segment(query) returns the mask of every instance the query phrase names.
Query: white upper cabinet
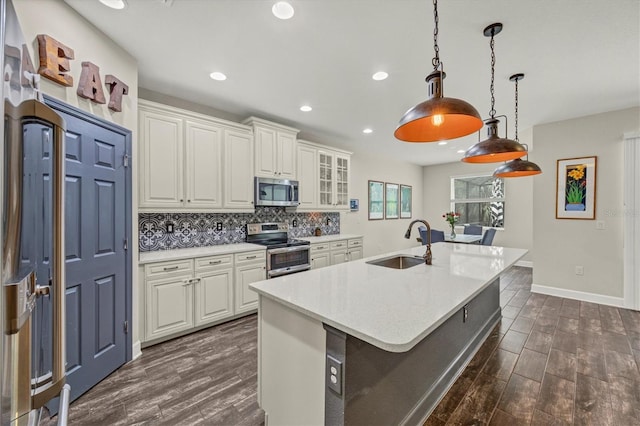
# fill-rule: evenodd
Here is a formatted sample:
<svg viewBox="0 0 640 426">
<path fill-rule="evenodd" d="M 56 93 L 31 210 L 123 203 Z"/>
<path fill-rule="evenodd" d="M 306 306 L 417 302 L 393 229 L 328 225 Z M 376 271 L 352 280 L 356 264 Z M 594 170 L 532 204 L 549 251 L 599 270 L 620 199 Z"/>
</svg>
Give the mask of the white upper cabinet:
<svg viewBox="0 0 640 426">
<path fill-rule="evenodd" d="M 142 211 L 196 211 L 253 210 L 253 141 L 251 129 L 246 126 L 147 101 L 139 100 L 139 165 L 140 198 L 139 206 Z"/>
<path fill-rule="evenodd" d="M 345 151 L 330 148 L 310 142 L 298 140 L 299 184 L 300 204 L 297 210 L 321 210 L 328 211 L 347 210 L 349 206 L 350 153 Z"/>
<path fill-rule="evenodd" d="M 185 168 L 186 182 L 186 192 L 187 207 L 195 207 L 213 208 L 222 206 L 222 128 L 192 121 L 186 121 L 186 158 Z"/>
<path fill-rule="evenodd" d="M 155 112 L 145 110 L 141 108 L 139 114 L 139 128 L 140 140 L 139 147 L 140 199 L 140 207 L 157 207 L 162 208 L 183 207 L 184 198 L 183 119 Z"/>
<path fill-rule="evenodd" d="M 225 179 L 224 202 L 225 208 L 232 208 L 235 210 L 250 209 L 254 209 L 253 192 L 253 144 L 251 132 L 249 131 L 225 130 L 225 141 L 224 145 L 225 159 Z"/>
<path fill-rule="evenodd" d="M 298 130 L 254 117 L 250 117 L 242 123 L 253 127 L 254 132 L 255 154 L 255 176 L 273 178 L 291 179 L 295 180 L 297 176 L 296 157 L 297 136 Z"/>
<path fill-rule="evenodd" d="M 297 149 L 299 192 L 299 203 L 298 210 L 306 209 L 311 210 L 317 208 L 318 190 L 318 156 L 317 149 L 311 146 L 300 144 Z"/>
</svg>

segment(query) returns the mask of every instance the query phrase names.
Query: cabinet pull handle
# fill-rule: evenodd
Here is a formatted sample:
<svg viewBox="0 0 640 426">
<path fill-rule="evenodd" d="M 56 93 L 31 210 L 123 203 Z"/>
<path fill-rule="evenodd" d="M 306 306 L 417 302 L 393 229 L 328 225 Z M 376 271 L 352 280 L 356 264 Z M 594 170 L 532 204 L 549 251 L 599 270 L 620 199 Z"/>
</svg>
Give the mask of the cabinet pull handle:
<svg viewBox="0 0 640 426">
<path fill-rule="evenodd" d="M 223 261 L 219 260 L 215 260 L 217 261 L 210 261 L 209 264 L 212 265 L 219 264 Z"/>
<path fill-rule="evenodd" d="M 180 202 L 183 202 L 185 200 L 181 199 L 180 198 Z"/>
<path fill-rule="evenodd" d="M 176 270 L 180 267 L 178 266 L 174 266 L 170 267 L 164 267 L 163 270 L 165 271 L 169 271 Z"/>
<path fill-rule="evenodd" d="M 246 259 L 253 259 L 257 258 L 257 255 L 252 255 L 254 256 L 247 256 Z"/>
<path fill-rule="evenodd" d="M 323 246 L 321 246 L 316 248 L 319 250 L 324 249 L 326 248 Z"/>
</svg>

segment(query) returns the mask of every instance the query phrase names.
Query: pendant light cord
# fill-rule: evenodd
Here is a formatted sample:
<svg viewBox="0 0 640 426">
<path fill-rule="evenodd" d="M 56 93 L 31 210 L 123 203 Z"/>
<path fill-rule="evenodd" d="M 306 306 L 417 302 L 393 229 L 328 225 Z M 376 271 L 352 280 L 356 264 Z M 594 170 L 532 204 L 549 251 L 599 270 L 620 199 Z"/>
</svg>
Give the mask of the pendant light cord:
<svg viewBox="0 0 640 426">
<path fill-rule="evenodd" d="M 515 81 L 515 141 L 519 142 L 518 133 L 518 82 L 519 78 L 516 78 Z"/>
<path fill-rule="evenodd" d="M 439 19 L 437 7 L 437 0 L 433 0 L 434 14 L 434 21 L 435 25 L 433 34 L 434 46 L 434 51 L 435 55 L 431 62 L 434 67 L 434 71 L 438 69 L 440 65 L 439 51 L 438 40 L 437 42 L 438 36 L 438 27 Z"/>
<path fill-rule="evenodd" d="M 494 48 L 494 31 L 492 28 L 491 33 L 490 45 L 491 53 L 491 80 L 490 84 L 491 104 L 491 108 L 489 114 L 492 120 L 495 116 L 496 112 L 495 107 L 494 84 L 495 62 L 496 62 Z"/>
</svg>

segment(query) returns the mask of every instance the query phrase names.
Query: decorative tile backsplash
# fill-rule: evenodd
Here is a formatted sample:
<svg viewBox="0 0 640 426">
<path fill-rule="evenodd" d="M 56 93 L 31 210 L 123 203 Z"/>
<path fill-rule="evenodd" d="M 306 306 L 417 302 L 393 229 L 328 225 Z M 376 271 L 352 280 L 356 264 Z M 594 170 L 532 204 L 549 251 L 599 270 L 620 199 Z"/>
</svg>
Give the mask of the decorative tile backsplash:
<svg viewBox="0 0 640 426">
<path fill-rule="evenodd" d="M 323 212 L 302 213 L 298 212 L 287 212 L 284 207 L 256 207 L 255 213 L 139 213 L 139 252 L 172 249 L 199 247 L 246 242 L 246 223 L 289 222 L 289 236 L 293 238 L 312 236 L 317 226 L 321 229 L 323 235 L 340 234 L 340 214 L 336 212 L 327 213 Z M 174 233 L 167 233 L 167 223 L 173 223 Z M 217 223 L 221 224 L 221 231 L 217 230 Z M 293 220 L 297 221 L 297 227 L 293 227 Z"/>
</svg>

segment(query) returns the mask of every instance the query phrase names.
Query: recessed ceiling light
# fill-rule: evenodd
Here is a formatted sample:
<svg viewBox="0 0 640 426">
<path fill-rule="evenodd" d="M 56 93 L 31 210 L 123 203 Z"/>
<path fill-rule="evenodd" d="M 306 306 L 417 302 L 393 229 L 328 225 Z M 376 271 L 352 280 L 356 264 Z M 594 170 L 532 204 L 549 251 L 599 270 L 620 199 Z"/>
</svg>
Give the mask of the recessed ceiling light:
<svg viewBox="0 0 640 426">
<path fill-rule="evenodd" d="M 442 141 L 438 142 L 438 145 L 447 145 L 447 142 L 445 141 Z"/>
<path fill-rule="evenodd" d="M 218 72 L 213 72 L 210 74 L 210 78 L 211 78 L 218 81 L 223 81 L 227 79 L 227 77 L 224 73 Z"/>
<path fill-rule="evenodd" d="M 373 131 L 373 130 L 369 128 L 365 128 L 363 131 L 363 133 L 368 134 L 372 133 Z"/>
<path fill-rule="evenodd" d="M 127 6 L 125 0 L 98 0 L 104 5 L 113 9 L 117 9 L 118 10 L 123 9 Z"/>
<path fill-rule="evenodd" d="M 279 1 L 273 5 L 272 9 L 272 13 L 278 18 L 283 20 L 290 19 L 294 14 L 294 10 L 292 6 L 288 2 L 284 1 Z"/>
<path fill-rule="evenodd" d="M 383 71 L 379 71 L 375 73 L 374 73 L 372 77 L 374 80 L 379 81 L 384 80 L 388 77 L 388 73 L 387 73 Z"/>
<path fill-rule="evenodd" d="M 466 152 L 465 150 L 461 149 L 457 151 L 457 153 L 462 154 Z"/>
<path fill-rule="evenodd" d="M 308 105 L 304 105 L 300 107 L 300 110 L 304 112 L 307 112 L 312 111 L 312 107 Z"/>
</svg>

